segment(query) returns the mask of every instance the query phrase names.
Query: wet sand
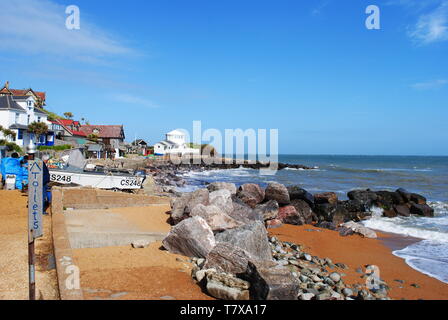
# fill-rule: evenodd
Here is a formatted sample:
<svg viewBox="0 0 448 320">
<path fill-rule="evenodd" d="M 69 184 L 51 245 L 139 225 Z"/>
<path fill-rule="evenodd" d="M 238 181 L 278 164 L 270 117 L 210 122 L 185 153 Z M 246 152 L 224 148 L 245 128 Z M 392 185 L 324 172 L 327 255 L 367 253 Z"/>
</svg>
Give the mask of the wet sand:
<svg viewBox="0 0 448 320">
<path fill-rule="evenodd" d="M 278 239 L 304 245 L 306 251 L 313 255 L 323 258 L 328 257 L 335 263 L 339 262 L 348 265 L 349 270 L 340 271 L 348 275 L 343 279 L 347 284 L 364 283 L 361 273 L 355 272 L 359 268 L 363 268 L 367 265 L 377 265 L 380 270 L 380 277 L 387 282 L 390 288 L 389 296 L 393 299 L 400 300 L 400 299 L 413 300 L 421 299 L 428 300 L 448 300 L 448 285 L 436 279 L 423 274 L 413 269 L 402 259 L 393 255 L 392 251 L 402 248 L 418 240 L 414 238 L 406 238 L 395 235 L 377 232 L 379 239 L 367 239 L 356 235 L 347 237 L 341 237 L 338 232 L 316 228 L 312 226 L 299 226 L 285 225 L 279 228 L 269 230 L 270 235 L 276 236 Z M 411 284 L 417 284 L 420 288 L 414 288 Z M 394 280 L 401 280 L 405 283 L 401 283 Z"/>
</svg>

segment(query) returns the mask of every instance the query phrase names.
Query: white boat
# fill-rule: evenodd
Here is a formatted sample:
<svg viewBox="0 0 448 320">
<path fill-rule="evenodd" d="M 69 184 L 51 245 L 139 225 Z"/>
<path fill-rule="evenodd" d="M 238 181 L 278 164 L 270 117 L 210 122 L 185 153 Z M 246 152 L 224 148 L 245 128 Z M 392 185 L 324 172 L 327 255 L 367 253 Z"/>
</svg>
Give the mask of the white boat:
<svg viewBox="0 0 448 320">
<path fill-rule="evenodd" d="M 61 170 L 49 169 L 50 177 L 50 181 L 65 185 L 74 184 L 82 186 L 89 186 L 94 188 L 105 189 L 133 190 L 142 188 L 145 176 L 127 175 L 118 173 L 114 174 L 110 173 L 90 172 L 71 172 L 67 170 Z"/>
<path fill-rule="evenodd" d="M 135 174 L 111 170 L 107 171 L 89 171 L 85 170 L 86 165 L 86 161 L 80 150 L 76 149 L 69 151 L 65 158 L 68 166 L 62 166 L 57 169 L 49 168 L 50 177 L 50 181 L 62 185 L 72 185 L 87 186 L 100 189 L 123 190 L 134 190 L 143 188 L 143 183 L 146 177 L 143 173 Z"/>
</svg>

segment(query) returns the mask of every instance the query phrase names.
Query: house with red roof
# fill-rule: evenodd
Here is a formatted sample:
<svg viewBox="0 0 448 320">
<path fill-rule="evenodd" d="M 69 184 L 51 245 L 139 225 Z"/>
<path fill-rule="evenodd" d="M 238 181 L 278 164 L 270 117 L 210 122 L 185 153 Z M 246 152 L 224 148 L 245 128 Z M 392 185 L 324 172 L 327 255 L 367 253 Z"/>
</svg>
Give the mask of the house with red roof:
<svg viewBox="0 0 448 320">
<path fill-rule="evenodd" d="M 116 158 L 124 156 L 126 149 L 122 147 L 124 142 L 125 136 L 124 129 L 122 125 L 82 125 L 79 130 L 84 133 L 87 138 L 94 140 L 101 143 L 104 147 L 102 151 L 103 151 L 103 157 L 110 158 Z"/>
</svg>

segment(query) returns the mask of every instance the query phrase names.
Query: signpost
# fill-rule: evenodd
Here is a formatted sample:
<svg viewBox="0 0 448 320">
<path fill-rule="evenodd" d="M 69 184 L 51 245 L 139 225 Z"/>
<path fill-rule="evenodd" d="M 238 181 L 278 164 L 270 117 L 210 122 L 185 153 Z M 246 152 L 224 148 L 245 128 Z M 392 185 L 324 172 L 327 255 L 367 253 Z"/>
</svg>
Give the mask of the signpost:
<svg viewBox="0 0 448 320">
<path fill-rule="evenodd" d="M 28 163 L 28 245 L 29 267 L 29 300 L 35 300 L 35 253 L 34 240 L 43 236 L 42 216 L 43 208 L 43 164 L 41 160 L 30 160 Z"/>
</svg>

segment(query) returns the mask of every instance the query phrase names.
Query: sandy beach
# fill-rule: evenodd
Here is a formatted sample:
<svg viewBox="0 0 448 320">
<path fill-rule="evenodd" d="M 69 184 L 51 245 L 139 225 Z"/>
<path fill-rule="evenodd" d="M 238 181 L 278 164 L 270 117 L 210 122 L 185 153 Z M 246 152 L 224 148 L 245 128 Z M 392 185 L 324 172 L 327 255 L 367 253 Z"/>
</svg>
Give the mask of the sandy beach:
<svg viewBox="0 0 448 320">
<path fill-rule="evenodd" d="M 192 299 L 197 300 L 210 299 L 190 277 L 191 265 L 186 257 L 169 253 L 161 248 L 161 242 L 156 242 L 144 249 L 134 249 L 128 246 L 73 250 L 81 270 L 81 282 L 86 299 Z M 392 251 L 417 241 L 413 238 L 408 238 L 377 232 L 379 239 L 369 239 L 356 235 L 341 237 L 338 232 L 318 228 L 308 225 L 302 226 L 284 225 L 279 228 L 269 230 L 270 235 L 281 240 L 303 245 L 306 252 L 322 258 L 331 258 L 334 263 L 345 263 L 350 269 L 341 271 L 346 274 L 344 281 L 349 284 L 362 284 L 366 282 L 356 270 L 367 265 L 377 265 L 380 269 L 380 277 L 387 282 L 391 289 L 389 295 L 393 300 L 448 299 L 448 285 L 408 267 L 404 260 L 393 255 Z M 166 221 L 168 205 L 155 208 L 140 208 L 112 209 L 112 211 L 122 213 L 132 222 L 146 230 L 168 232 L 170 228 Z M 410 285 L 417 284 L 418 289 Z M 394 280 L 405 281 L 401 283 Z M 110 281 L 112 276 L 115 281 Z"/>
<path fill-rule="evenodd" d="M 389 295 L 393 300 L 416 300 L 420 299 L 429 300 L 448 300 L 448 285 L 436 279 L 421 273 L 408 266 L 404 260 L 393 255 L 391 252 L 415 240 L 377 232 L 379 239 L 367 239 L 357 235 L 341 237 L 338 232 L 329 230 L 316 228 L 308 225 L 302 226 L 285 225 L 276 229 L 271 229 L 269 233 L 281 240 L 304 245 L 306 251 L 313 255 L 330 258 L 335 263 L 341 262 L 347 265 L 350 269 L 343 272 L 347 275 L 344 280 L 348 284 L 363 283 L 362 274 L 355 271 L 359 268 L 364 268 L 365 265 L 377 265 L 380 270 L 380 277 L 387 282 L 390 288 Z M 419 288 L 414 288 L 411 284 L 417 284 Z M 396 282 L 401 279 L 404 283 Z"/>
</svg>

